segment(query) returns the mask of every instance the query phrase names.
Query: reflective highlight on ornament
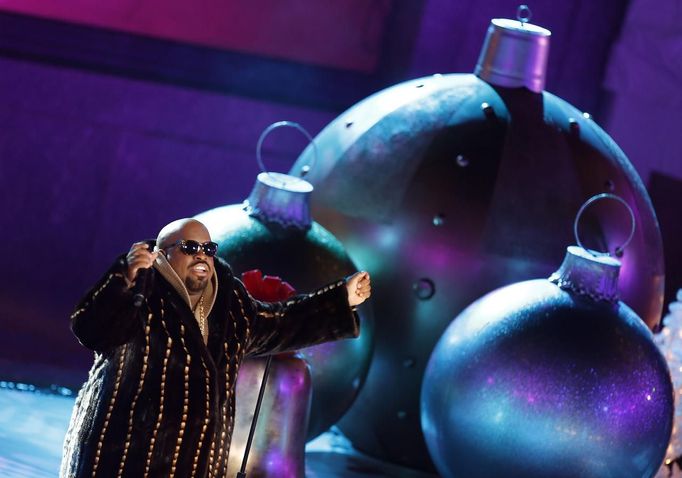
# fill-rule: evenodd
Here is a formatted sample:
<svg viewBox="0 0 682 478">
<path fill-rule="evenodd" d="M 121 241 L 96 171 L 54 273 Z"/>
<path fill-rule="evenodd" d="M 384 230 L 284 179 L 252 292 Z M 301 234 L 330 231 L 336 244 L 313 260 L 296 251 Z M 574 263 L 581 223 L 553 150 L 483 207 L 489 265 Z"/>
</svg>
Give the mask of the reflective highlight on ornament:
<svg viewBox="0 0 682 478">
<path fill-rule="evenodd" d="M 432 221 L 434 226 L 440 226 L 444 225 L 445 221 L 445 215 L 441 213 L 434 215 L 433 221 Z"/>
</svg>

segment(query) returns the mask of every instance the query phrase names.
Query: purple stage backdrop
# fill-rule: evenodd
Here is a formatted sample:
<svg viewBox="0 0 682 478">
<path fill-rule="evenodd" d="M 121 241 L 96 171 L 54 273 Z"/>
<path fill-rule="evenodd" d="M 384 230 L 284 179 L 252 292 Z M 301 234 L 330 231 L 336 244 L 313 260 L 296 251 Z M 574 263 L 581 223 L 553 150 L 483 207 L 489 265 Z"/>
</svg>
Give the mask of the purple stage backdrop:
<svg viewBox="0 0 682 478">
<path fill-rule="evenodd" d="M 265 61 L 246 48 L 238 59 L 229 56 L 236 80 L 218 64 L 223 53 L 195 47 L 193 59 L 164 56 L 160 53 L 178 51 L 174 43 L 148 43 L 132 34 L 116 33 L 116 45 L 140 44 L 145 48 L 106 50 L 111 33 L 101 37 L 87 29 L 68 30 L 68 40 L 50 34 L 64 25 L 10 13 L 0 14 L 0 113 L 0 227 L 2 231 L 4 271 L 0 284 L 0 374 L 21 375 L 13 364 L 22 362 L 32 375 L 44 380 L 78 383 L 91 363 L 91 355 L 78 344 L 68 331 L 68 316 L 76 301 L 119 253 L 126 251 L 133 241 L 154 236 L 167 221 L 245 199 L 258 172 L 254 154 L 257 137 L 269 123 L 285 119 L 300 122 L 314 135 L 346 108 L 375 90 L 429 73 L 472 72 L 490 17 L 515 17 L 517 2 L 506 0 L 489 1 L 417 0 L 409 2 L 385 2 L 382 50 L 368 73 L 358 74 L 355 67 L 320 68 L 319 62 L 302 63 L 303 54 L 293 51 L 285 61 Z M 679 53 L 682 42 L 679 7 L 675 1 L 632 0 L 630 14 L 621 0 L 579 0 L 560 2 L 545 0 L 533 5 L 533 22 L 553 30 L 547 89 L 593 114 L 624 148 L 647 184 L 651 171 L 682 180 L 681 96 L 678 88 L 682 75 Z M 286 171 L 305 144 L 294 131 L 272 134 L 265 149 L 265 159 L 275 170 Z M 250 78 L 238 73 L 257 64 L 259 74 Z M 657 207 L 675 207 L 662 199 Z M 34 29 L 22 31 L 28 20 Z M 316 24 L 313 17 L 299 24 Z M 353 21 L 365 21 L 360 12 Z M 89 44 L 91 37 L 104 41 Z"/>
<path fill-rule="evenodd" d="M 270 123 L 285 118 L 305 124 L 315 134 L 334 114 L 214 94 L 186 91 L 182 89 L 9 60 L 0 60 L 0 90 L 9 94 L 2 105 L 0 147 L 2 158 L 2 229 L 8 239 L 10 274 L 4 277 L 0 297 L 3 357 L 17 360 L 80 367 L 91 359 L 67 331 L 69 309 L 121 251 L 126 251 L 135 240 L 153 237 L 172 218 L 194 215 L 206 209 L 243 200 L 248 195 L 256 175 L 255 144 L 261 131 Z M 264 152 L 273 169 L 286 170 L 306 143 L 296 136 L 272 134 L 272 148 Z"/>
</svg>

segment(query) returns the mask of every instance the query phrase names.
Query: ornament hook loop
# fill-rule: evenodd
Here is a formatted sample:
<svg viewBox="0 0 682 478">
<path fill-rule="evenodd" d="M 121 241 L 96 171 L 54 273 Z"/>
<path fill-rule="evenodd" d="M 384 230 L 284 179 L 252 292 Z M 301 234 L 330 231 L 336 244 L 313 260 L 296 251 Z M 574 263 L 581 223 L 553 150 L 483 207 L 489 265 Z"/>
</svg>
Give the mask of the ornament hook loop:
<svg viewBox="0 0 682 478">
<path fill-rule="evenodd" d="M 631 220 L 631 226 L 629 235 L 623 244 L 615 248 L 615 253 L 618 257 L 633 239 L 636 227 L 636 222 L 633 210 L 625 200 L 619 196 L 611 193 L 600 193 L 589 198 L 581 207 L 578 212 L 574 221 L 574 236 L 578 246 L 594 255 L 611 255 L 608 251 L 604 252 L 594 251 L 585 248 L 580 239 L 578 229 L 579 222 L 582 215 L 587 208 L 596 201 L 604 199 L 611 199 L 619 202 L 624 205 L 628 212 Z"/>
<path fill-rule="evenodd" d="M 314 152 L 312 164 L 303 166 L 301 173 L 301 177 L 305 176 L 316 163 L 318 159 L 318 151 L 317 146 L 309 132 L 302 126 L 298 123 L 284 120 L 273 123 L 266 128 L 261 134 L 258 140 L 256 150 L 256 157 L 260 170 L 265 173 L 273 179 L 277 180 L 278 179 L 267 170 L 262 159 L 262 146 L 265 139 L 273 130 L 282 127 L 291 127 L 296 129 L 302 133 L 313 147 Z"/>
<path fill-rule="evenodd" d="M 520 23 L 521 21 L 522 27 L 531 20 L 532 16 L 532 12 L 528 5 L 522 4 L 517 7 L 517 18 Z"/>
</svg>

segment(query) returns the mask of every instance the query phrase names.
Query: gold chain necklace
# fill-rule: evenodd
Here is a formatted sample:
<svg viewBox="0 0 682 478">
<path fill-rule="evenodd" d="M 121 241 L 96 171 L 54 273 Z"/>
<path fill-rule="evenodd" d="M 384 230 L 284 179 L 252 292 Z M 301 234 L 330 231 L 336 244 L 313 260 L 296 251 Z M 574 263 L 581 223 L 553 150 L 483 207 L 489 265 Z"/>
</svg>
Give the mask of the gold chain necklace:
<svg viewBox="0 0 682 478">
<path fill-rule="evenodd" d="M 198 303 L 199 311 L 199 323 L 200 331 L 205 342 L 207 341 L 206 318 L 204 312 L 204 296 L 203 292 Z"/>
</svg>

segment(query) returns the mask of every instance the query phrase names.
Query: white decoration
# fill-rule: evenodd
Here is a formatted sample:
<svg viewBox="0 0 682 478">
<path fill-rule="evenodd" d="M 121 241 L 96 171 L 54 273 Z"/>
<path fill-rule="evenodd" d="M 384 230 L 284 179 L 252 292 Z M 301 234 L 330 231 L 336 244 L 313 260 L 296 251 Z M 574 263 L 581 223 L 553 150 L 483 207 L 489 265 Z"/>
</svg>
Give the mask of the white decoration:
<svg viewBox="0 0 682 478">
<path fill-rule="evenodd" d="M 669 312 L 663 319 L 663 330 L 655 336 L 655 341 L 668 362 L 675 391 L 675 412 L 671 440 L 667 450 L 665 459 L 655 478 L 682 478 L 682 289 L 677 291 L 676 300 L 669 305 Z"/>
</svg>

